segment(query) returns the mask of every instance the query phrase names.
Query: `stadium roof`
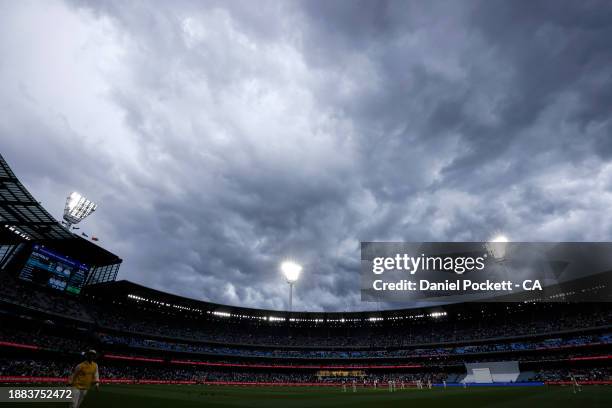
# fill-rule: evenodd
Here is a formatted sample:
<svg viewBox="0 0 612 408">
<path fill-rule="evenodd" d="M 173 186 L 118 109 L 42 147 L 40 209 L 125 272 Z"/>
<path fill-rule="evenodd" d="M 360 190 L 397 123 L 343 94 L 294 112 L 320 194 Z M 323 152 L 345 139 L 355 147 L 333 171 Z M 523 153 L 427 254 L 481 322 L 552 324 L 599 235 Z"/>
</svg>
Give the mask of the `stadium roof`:
<svg viewBox="0 0 612 408">
<path fill-rule="evenodd" d="M 394 320 L 394 318 L 427 317 L 438 317 L 446 314 L 445 310 L 448 306 L 441 307 L 435 306 L 422 309 L 401 309 L 378 311 L 337 312 L 323 312 L 287 311 L 260 309 L 226 305 L 203 301 L 176 295 L 154 289 L 125 280 L 103 283 L 88 286 L 84 290 L 84 295 L 104 299 L 108 301 L 117 301 L 121 302 L 132 301 L 146 306 L 159 307 L 166 307 L 170 310 L 212 314 L 221 317 L 248 318 L 259 318 L 263 320 L 282 320 L 289 319 L 296 322 L 335 321 L 363 321 Z"/>
<path fill-rule="evenodd" d="M 92 265 L 101 265 L 114 264 L 122 261 L 119 257 L 87 240 L 74 234 L 59 223 L 30 193 L 15 175 L 2 155 L 0 155 L 0 240 L 4 243 L 14 243 L 31 241 L 38 242 L 53 248 L 84 263 Z"/>
<path fill-rule="evenodd" d="M 146 308 L 159 309 L 169 312 L 182 312 L 215 317 L 242 320 L 291 322 L 308 324 L 335 323 L 357 324 L 366 323 L 390 323 L 405 321 L 418 321 L 443 317 L 450 315 L 457 317 L 471 318 L 475 316 L 483 317 L 482 313 L 506 316 L 510 303 L 501 302 L 470 302 L 425 306 L 417 308 L 410 308 L 345 312 L 324 312 L 290 311 L 260 309 L 219 304 L 180 296 L 147 287 L 125 280 L 101 283 L 85 287 L 83 292 L 85 296 L 95 298 L 95 302 L 127 304 L 132 303 Z M 528 310 L 537 303 L 532 302 L 514 302 L 512 308 L 516 310 Z M 538 304 L 538 309 L 553 307 L 554 303 L 543 302 Z"/>
<path fill-rule="evenodd" d="M 2 156 L 0 154 L 0 222 L 3 228 L 7 229 L 11 227 L 17 230 L 16 234 L 21 236 L 27 240 L 43 240 L 66 239 L 73 238 L 73 234 L 56 221 L 29 192 L 17 178 Z"/>
</svg>

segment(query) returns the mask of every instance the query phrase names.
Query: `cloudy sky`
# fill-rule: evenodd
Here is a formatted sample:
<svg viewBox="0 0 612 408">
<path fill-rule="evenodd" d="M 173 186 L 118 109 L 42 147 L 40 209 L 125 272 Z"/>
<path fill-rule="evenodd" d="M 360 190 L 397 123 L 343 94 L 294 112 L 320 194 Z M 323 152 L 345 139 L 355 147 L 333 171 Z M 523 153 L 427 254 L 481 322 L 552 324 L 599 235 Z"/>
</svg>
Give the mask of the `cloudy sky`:
<svg viewBox="0 0 612 408">
<path fill-rule="evenodd" d="M 33 194 L 58 218 L 67 192 L 77 190 L 100 203 L 98 212 L 83 224 L 83 230 L 101 237 L 100 243 L 125 259 L 119 277 L 175 293 L 220 303 L 284 309 L 288 290 L 278 271 L 279 260 L 292 257 L 305 265 L 304 278 L 297 284 L 294 308 L 302 310 L 362 310 L 374 307 L 359 300 L 359 241 L 484 240 L 501 230 L 515 240 L 612 240 L 612 173 L 612 4 L 604 1 L 255 1 L 0 1 L 0 151 Z"/>
</svg>

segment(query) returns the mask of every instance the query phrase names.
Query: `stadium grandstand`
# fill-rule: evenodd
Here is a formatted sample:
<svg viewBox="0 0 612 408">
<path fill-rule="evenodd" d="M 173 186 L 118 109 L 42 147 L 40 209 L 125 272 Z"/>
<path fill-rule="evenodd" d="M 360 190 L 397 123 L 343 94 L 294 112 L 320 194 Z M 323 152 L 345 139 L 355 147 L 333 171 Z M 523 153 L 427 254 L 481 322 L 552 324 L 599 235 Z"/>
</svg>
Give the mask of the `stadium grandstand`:
<svg viewBox="0 0 612 408">
<path fill-rule="evenodd" d="M 354 312 L 295 312 L 246 308 L 205 302 L 166 293 L 116 278 L 122 259 L 59 223 L 31 196 L 0 155 L 0 274 L 3 284 L 0 293 L 0 383 L 65 383 L 83 350 L 94 349 L 99 353 L 101 383 L 332 386 L 385 387 L 391 383 L 402 388 L 431 383 L 433 387 L 487 384 L 523 385 L 568 384 L 575 379 L 582 384 L 612 384 L 612 310 L 609 303 L 464 303 L 416 309 Z"/>
</svg>

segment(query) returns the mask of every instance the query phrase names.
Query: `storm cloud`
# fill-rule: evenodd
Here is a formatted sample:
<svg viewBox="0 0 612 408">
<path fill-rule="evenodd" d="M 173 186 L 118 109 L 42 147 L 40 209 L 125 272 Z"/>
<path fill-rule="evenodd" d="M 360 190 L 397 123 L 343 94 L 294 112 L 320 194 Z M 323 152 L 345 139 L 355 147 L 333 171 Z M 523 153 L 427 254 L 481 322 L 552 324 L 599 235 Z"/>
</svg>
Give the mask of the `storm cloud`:
<svg viewBox="0 0 612 408">
<path fill-rule="evenodd" d="M 612 223 L 608 217 L 612 194 L 612 7 L 609 2 L 535 1 L 217 1 L 55 1 L 45 2 L 0 0 L 0 150 L 30 191 L 58 218 L 67 192 L 76 190 L 99 202 L 99 210 L 83 224 L 83 230 L 99 236 L 101 244 L 125 259 L 119 277 L 197 299 L 254 307 L 284 309 L 288 290 L 277 268 L 281 260 L 291 258 L 304 264 L 304 278 L 296 285 L 295 310 L 360 310 L 378 307 L 359 300 L 359 241 L 484 241 L 500 230 L 516 241 L 612 240 Z"/>
</svg>

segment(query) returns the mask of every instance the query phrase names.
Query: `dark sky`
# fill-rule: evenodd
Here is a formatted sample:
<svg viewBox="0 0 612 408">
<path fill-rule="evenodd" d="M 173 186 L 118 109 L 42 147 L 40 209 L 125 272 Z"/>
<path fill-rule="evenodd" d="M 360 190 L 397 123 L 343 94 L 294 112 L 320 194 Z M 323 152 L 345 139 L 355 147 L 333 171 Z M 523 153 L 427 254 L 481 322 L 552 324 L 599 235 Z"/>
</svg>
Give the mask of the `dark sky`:
<svg viewBox="0 0 612 408">
<path fill-rule="evenodd" d="M 58 218 L 67 192 L 76 190 L 98 202 L 99 210 L 81 227 L 125 260 L 119 277 L 182 295 L 228 304 L 284 309 L 288 289 L 278 270 L 280 260 L 291 258 L 304 264 L 304 275 L 296 287 L 294 307 L 300 310 L 361 310 L 375 307 L 359 300 L 359 241 L 485 240 L 502 231 L 515 241 L 612 240 L 612 46 L 612 4 L 608 1 L 192 1 L 0 1 L 0 150 L 32 193 Z"/>
</svg>

